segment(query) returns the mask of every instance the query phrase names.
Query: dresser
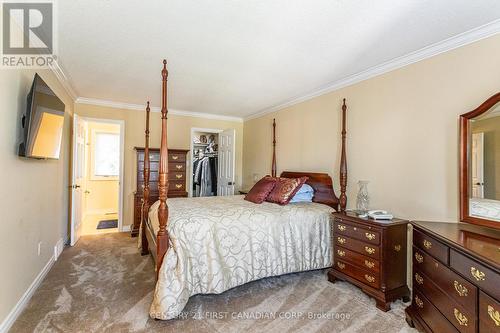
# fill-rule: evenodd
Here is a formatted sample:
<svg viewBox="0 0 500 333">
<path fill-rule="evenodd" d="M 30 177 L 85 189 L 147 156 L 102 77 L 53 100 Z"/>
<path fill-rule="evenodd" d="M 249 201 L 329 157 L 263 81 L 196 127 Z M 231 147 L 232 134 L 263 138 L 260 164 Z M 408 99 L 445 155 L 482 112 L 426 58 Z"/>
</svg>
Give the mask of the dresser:
<svg viewBox="0 0 500 333">
<path fill-rule="evenodd" d="M 186 172 L 186 159 L 188 150 L 176 149 L 169 149 L 168 153 L 169 179 L 169 184 L 168 197 L 172 198 L 179 197 L 187 197 Z M 131 233 L 132 237 L 137 236 L 140 229 L 144 181 L 144 148 L 136 147 L 137 175 L 136 174 L 137 183 L 137 187 L 134 193 L 134 218 Z M 160 152 L 158 148 L 149 148 L 150 164 L 150 205 L 158 200 L 158 183 Z"/>
<path fill-rule="evenodd" d="M 408 220 L 394 219 L 390 221 L 377 221 L 366 218 L 360 218 L 352 212 L 344 213 L 334 213 L 334 221 L 332 227 L 333 260 L 333 265 L 328 274 L 330 283 L 339 280 L 347 281 L 359 287 L 367 294 L 375 298 L 377 307 L 384 311 L 390 310 L 390 303 L 399 298 L 409 301 L 409 290 L 407 286 L 407 230 Z"/>
<path fill-rule="evenodd" d="M 412 222 L 413 230 L 412 263 L 413 296 L 411 305 L 406 309 L 407 322 L 422 332 L 439 332 L 448 333 L 461 332 L 470 333 L 474 332 L 487 333 L 500 332 L 500 230 L 464 223 L 416 222 Z"/>
</svg>

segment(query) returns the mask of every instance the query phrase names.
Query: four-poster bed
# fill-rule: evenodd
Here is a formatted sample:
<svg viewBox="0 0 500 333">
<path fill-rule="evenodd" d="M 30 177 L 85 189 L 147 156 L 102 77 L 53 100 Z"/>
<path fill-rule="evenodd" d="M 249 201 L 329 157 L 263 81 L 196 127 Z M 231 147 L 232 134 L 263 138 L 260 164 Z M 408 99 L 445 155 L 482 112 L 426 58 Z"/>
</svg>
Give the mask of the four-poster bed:
<svg viewBox="0 0 500 333">
<path fill-rule="evenodd" d="M 343 106 L 343 128 L 341 178 L 341 199 L 336 198 L 331 177 L 325 173 L 293 172 L 282 171 L 280 178 L 296 179 L 307 176 L 306 183 L 314 189 L 313 202 L 279 205 L 267 202 L 256 204 L 243 200 L 243 196 L 170 199 L 167 205 L 168 175 L 167 121 L 167 83 L 168 73 L 164 59 L 162 73 L 162 96 L 161 119 L 162 124 L 159 175 L 159 200 L 149 207 L 149 123 L 150 111 L 149 102 L 146 109 L 144 176 L 145 183 L 141 229 L 141 254 L 151 253 L 154 260 L 157 279 L 155 297 L 150 313 L 152 317 L 160 319 L 173 319 L 182 309 L 190 296 L 200 293 L 219 293 L 241 284 L 261 278 L 295 272 L 330 267 L 332 260 L 332 252 L 330 236 L 332 211 L 345 211 L 346 199 L 345 193 L 347 176 L 345 153 L 345 99 Z M 276 178 L 276 122 L 273 118 L 273 149 L 271 175 Z"/>
</svg>

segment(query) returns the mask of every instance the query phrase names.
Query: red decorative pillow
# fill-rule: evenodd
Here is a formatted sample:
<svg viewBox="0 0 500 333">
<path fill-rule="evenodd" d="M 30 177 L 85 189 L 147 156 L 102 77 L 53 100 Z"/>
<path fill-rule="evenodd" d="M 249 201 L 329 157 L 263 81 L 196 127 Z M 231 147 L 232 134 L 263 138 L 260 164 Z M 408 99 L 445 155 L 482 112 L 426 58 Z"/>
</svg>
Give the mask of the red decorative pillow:
<svg viewBox="0 0 500 333">
<path fill-rule="evenodd" d="M 260 204 L 265 201 L 268 196 L 274 188 L 277 182 L 277 178 L 269 176 L 265 176 L 257 182 L 247 194 L 244 199 L 253 203 Z"/>
<path fill-rule="evenodd" d="M 304 183 L 307 181 L 308 177 L 302 177 L 298 178 L 278 178 L 275 186 L 271 193 L 270 193 L 266 199 L 266 201 L 279 204 L 284 205 L 288 204 L 289 202 Z"/>
</svg>

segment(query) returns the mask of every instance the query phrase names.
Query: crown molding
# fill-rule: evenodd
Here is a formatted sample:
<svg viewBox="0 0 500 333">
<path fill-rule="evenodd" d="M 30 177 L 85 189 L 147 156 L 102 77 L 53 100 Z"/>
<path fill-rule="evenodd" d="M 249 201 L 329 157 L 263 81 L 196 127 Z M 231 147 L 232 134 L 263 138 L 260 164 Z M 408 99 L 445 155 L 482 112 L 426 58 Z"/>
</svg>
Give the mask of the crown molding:
<svg viewBox="0 0 500 333">
<path fill-rule="evenodd" d="M 65 90 L 73 101 L 76 101 L 77 97 L 78 96 L 69 79 L 62 68 L 57 60 L 54 60 L 54 61 L 49 67 L 56 77 Z"/>
<path fill-rule="evenodd" d="M 375 66 L 368 69 L 322 86 L 318 89 L 301 96 L 296 97 L 274 106 L 264 109 L 244 118 L 245 121 L 261 117 L 267 114 L 272 113 L 330 92 L 337 90 L 383 74 L 429 58 L 454 49 L 473 43 L 480 40 L 500 33 L 500 19 L 489 23 L 433 44 L 418 50 Z"/>
<path fill-rule="evenodd" d="M 81 104 L 94 105 L 99 106 L 121 109 L 141 111 L 145 111 L 145 105 L 127 103 L 98 99 L 82 97 L 78 97 L 74 103 Z M 209 119 L 229 121 L 238 122 L 243 122 L 243 118 L 241 117 L 230 116 L 189 111 L 174 109 L 169 109 L 168 112 L 172 115 L 184 116 L 200 118 Z M 161 112 L 160 106 L 159 108 L 154 106 L 150 108 L 152 112 Z"/>
</svg>

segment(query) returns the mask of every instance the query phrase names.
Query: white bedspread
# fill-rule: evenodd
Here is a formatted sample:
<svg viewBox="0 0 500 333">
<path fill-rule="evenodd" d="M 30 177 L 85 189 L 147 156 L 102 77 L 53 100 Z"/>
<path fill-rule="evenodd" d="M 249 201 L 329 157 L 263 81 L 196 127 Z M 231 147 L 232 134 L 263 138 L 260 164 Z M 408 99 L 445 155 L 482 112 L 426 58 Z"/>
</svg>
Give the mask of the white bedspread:
<svg viewBox="0 0 500 333">
<path fill-rule="evenodd" d="M 243 196 L 232 196 L 228 197 L 182 198 L 168 199 L 169 211 L 168 230 L 171 244 L 161 267 L 153 301 L 150 310 L 150 317 L 164 320 L 177 317 L 182 311 L 190 296 L 197 294 L 220 293 L 237 286 L 261 278 L 295 272 L 325 268 L 331 265 L 332 259 L 330 240 L 330 225 L 332 208 L 325 205 L 313 203 L 299 203 L 282 206 L 270 203 L 256 204 L 243 200 Z M 158 222 L 157 213 L 159 201 L 151 207 L 149 217 L 154 230 L 158 231 Z"/>
</svg>

